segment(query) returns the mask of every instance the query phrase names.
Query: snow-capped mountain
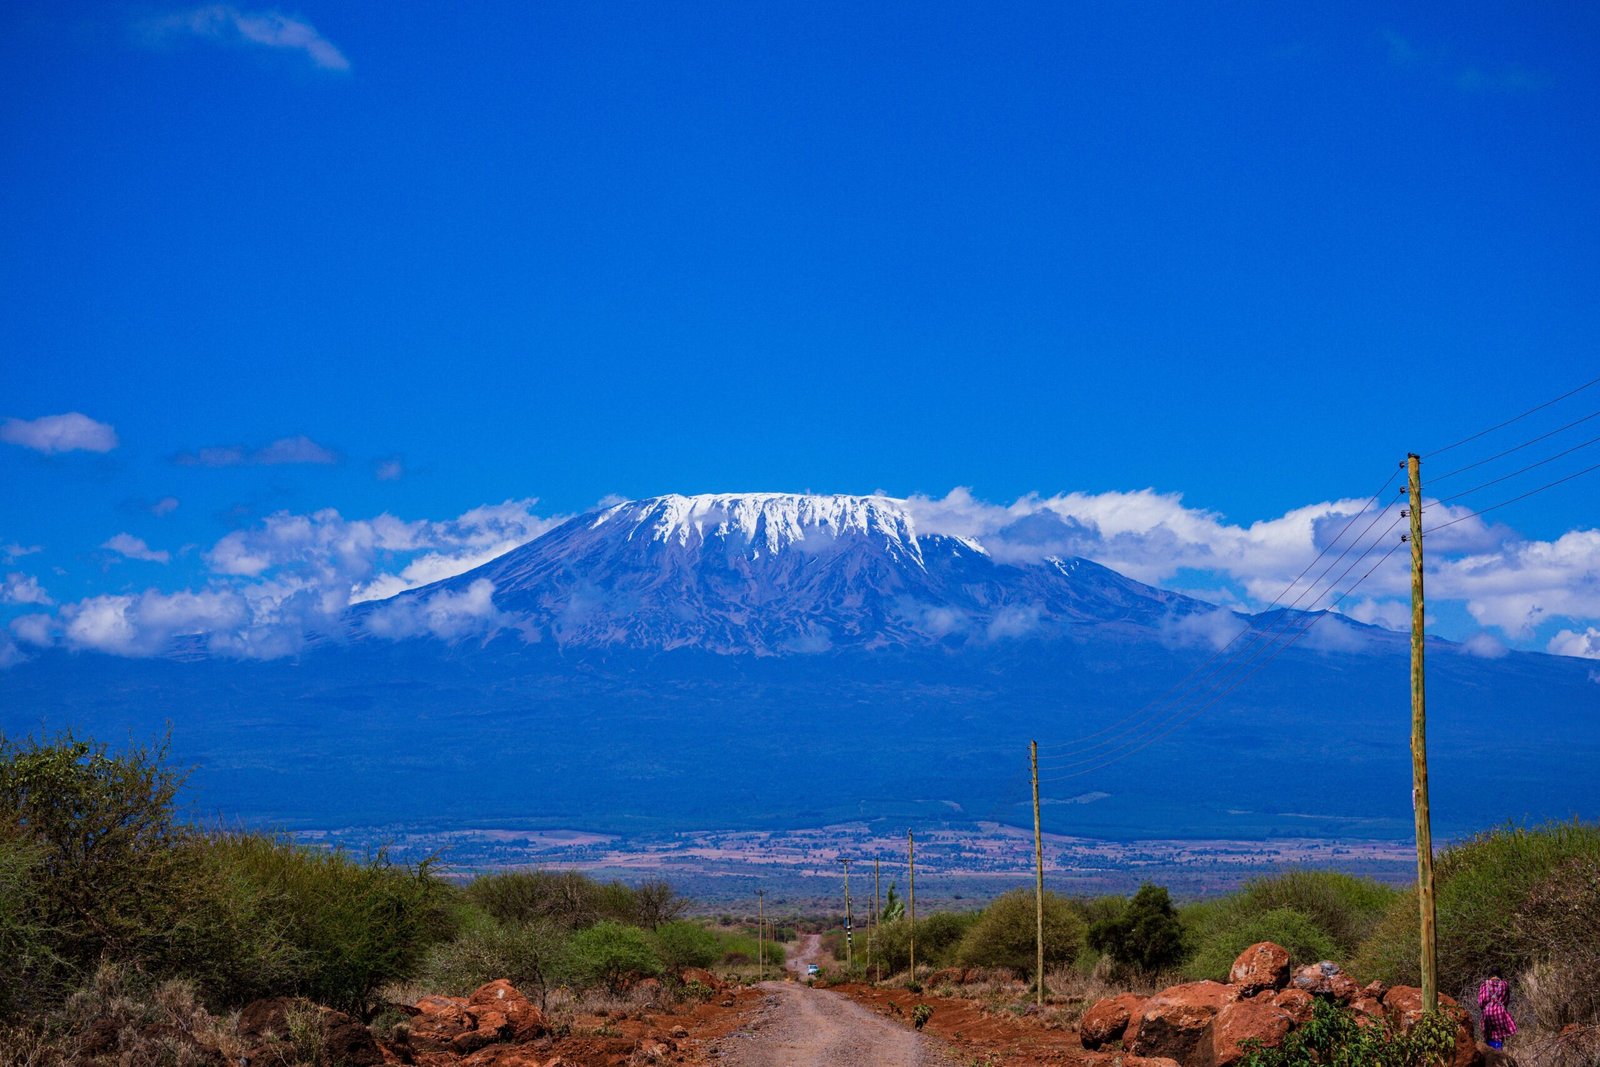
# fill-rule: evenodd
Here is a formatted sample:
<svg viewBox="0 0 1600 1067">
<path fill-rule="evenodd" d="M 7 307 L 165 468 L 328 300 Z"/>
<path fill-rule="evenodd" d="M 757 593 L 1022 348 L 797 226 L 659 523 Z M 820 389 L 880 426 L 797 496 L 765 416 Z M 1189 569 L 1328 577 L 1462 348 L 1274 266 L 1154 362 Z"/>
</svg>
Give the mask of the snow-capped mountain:
<svg viewBox="0 0 1600 1067">
<path fill-rule="evenodd" d="M 468 573 L 358 609 L 362 624 L 372 633 L 392 636 L 396 622 L 407 624 L 420 613 L 471 604 L 498 631 L 517 631 L 528 642 L 552 641 L 563 647 L 693 648 L 717 653 L 766 655 L 817 652 L 840 647 L 874 648 L 1061 636 L 1075 628 L 1152 629 L 1184 616 L 1217 610 L 1201 602 L 1134 582 L 1088 560 L 1053 558 L 1022 566 L 996 562 L 973 540 L 920 531 L 903 501 L 881 496 L 754 493 L 658 497 L 623 503 L 580 517 Z"/>
</svg>

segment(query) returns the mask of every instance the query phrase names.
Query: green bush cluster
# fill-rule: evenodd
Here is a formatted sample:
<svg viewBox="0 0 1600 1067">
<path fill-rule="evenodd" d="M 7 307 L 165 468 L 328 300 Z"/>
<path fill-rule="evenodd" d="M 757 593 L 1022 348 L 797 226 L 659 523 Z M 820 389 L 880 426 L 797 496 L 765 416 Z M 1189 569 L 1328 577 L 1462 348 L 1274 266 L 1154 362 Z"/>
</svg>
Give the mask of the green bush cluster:
<svg viewBox="0 0 1600 1067">
<path fill-rule="evenodd" d="M 1357 1019 L 1353 1013 L 1320 997 L 1314 1004 L 1312 1021 L 1288 1034 L 1277 1048 L 1262 1048 L 1256 1039 L 1243 1043 L 1250 1050 L 1240 1067 L 1434 1067 L 1449 1062 L 1455 1045 L 1456 1027 L 1453 1021 L 1441 1013 L 1426 1014 L 1408 1033 L 1399 1033 L 1386 1022 Z"/>
<path fill-rule="evenodd" d="M 0 1010 L 14 1016 L 40 1010 L 85 982 L 102 963 L 123 964 L 149 976 L 191 978 L 208 1003 L 226 1005 L 272 994 L 307 995 L 333 1007 L 366 1015 L 381 984 L 414 974 L 431 942 L 448 935 L 447 888 L 425 865 L 411 868 L 298 847 L 262 834 L 203 832 L 177 822 L 174 804 L 183 779 L 167 765 L 165 744 L 116 751 L 69 734 L 47 739 L 0 739 L 0 945 L 13 965 L 0 970 Z"/>
<path fill-rule="evenodd" d="M 598 882 L 574 871 L 519 871 L 480 876 L 467 886 L 465 892 L 468 900 L 501 922 L 524 923 L 544 920 L 573 931 L 607 920 L 653 930 L 680 917 L 689 903 L 664 880 L 648 880 L 633 888 L 619 881 Z"/>
<path fill-rule="evenodd" d="M 1509 977 L 1550 959 L 1600 962 L 1600 868 L 1600 824 L 1571 822 L 1532 828 L 1510 827 L 1489 831 L 1439 853 L 1435 866 L 1438 951 L 1441 988 L 1448 991 L 1469 990 L 1492 967 L 1501 967 Z M 1399 895 L 1355 954 L 1355 971 L 1390 983 L 1418 981 L 1417 898 L 1414 890 Z"/>
</svg>

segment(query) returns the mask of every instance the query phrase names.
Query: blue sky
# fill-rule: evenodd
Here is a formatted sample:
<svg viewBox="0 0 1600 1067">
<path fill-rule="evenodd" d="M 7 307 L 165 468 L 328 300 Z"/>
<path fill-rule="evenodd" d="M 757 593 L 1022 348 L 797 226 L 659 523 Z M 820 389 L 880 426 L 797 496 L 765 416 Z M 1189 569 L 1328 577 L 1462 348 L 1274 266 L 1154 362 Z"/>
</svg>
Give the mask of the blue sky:
<svg viewBox="0 0 1600 1067">
<path fill-rule="evenodd" d="M 765 489 L 873 492 L 943 501 L 965 486 L 976 508 L 1089 493 L 1085 514 L 1151 488 L 1155 525 L 1204 514 L 1224 533 L 1372 491 L 1408 448 L 1427 451 L 1597 376 L 1600 321 L 1600 11 L 1581 5 L 1427 7 L 1141 4 L 754 4 L 208 5 L 17 3 L 0 12 L 0 292 L 0 417 L 21 428 L 0 444 L 0 573 L 19 575 L 0 616 L 57 613 L 86 598 L 188 590 L 322 567 L 360 588 L 428 553 L 462 559 L 614 495 Z M 1487 626 L 1511 645 L 1600 652 L 1596 484 L 1579 479 L 1500 514 L 1508 527 L 1459 548 L 1463 557 L 1493 551 L 1514 577 L 1539 559 L 1545 587 L 1579 592 L 1524 616 L 1441 602 L 1441 625 L 1460 638 Z M 220 551 L 312 515 L 446 523 L 485 505 L 537 500 L 391 543 L 357 569 L 281 556 L 254 572 Z M 1281 567 L 1195 567 L 1122 564 L 1161 583 L 1225 589 L 1245 604 Z M 105 450 L 48 451 L 34 421 L 74 412 L 113 432 Z M 1594 390 L 1559 409 L 1574 418 L 1600 407 Z"/>
</svg>

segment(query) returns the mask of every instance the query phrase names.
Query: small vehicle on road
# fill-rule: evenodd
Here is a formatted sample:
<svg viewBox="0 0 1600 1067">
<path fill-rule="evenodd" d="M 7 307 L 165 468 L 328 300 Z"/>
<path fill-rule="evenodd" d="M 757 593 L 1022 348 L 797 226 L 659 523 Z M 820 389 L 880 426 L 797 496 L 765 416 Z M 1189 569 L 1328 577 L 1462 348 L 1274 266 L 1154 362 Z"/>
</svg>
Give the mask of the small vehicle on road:
<svg viewBox="0 0 1600 1067">
<path fill-rule="evenodd" d="M 820 973 L 820 967 L 816 964 L 808 964 L 806 970 L 807 977 L 814 977 Z"/>
</svg>

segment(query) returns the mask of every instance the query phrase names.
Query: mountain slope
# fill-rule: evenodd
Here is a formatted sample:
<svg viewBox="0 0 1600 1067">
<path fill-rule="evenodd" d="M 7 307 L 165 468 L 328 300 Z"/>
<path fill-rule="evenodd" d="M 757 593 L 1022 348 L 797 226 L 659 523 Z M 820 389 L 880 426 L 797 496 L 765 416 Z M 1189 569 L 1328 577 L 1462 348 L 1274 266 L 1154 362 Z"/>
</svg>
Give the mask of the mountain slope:
<svg viewBox="0 0 1600 1067">
<path fill-rule="evenodd" d="M 422 604 L 467 596 L 489 581 L 498 628 L 514 630 L 528 642 L 551 641 L 562 647 L 691 648 L 723 654 L 815 653 L 839 647 L 882 648 L 962 644 L 1027 636 L 1058 636 L 1087 627 L 1153 632 L 1176 619 L 1217 610 L 1208 604 L 1132 581 L 1090 561 L 1049 559 L 1033 566 L 998 563 L 972 540 L 919 532 L 902 502 L 883 497 L 747 494 L 661 497 L 621 504 L 570 521 L 552 532 L 468 573 L 355 610 L 359 627 L 387 635 Z"/>
</svg>

